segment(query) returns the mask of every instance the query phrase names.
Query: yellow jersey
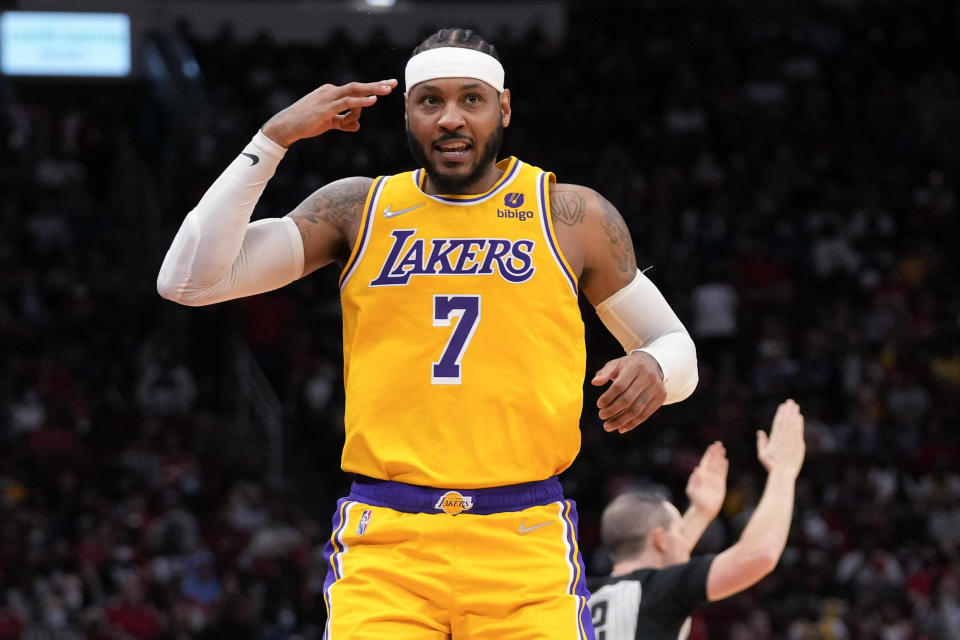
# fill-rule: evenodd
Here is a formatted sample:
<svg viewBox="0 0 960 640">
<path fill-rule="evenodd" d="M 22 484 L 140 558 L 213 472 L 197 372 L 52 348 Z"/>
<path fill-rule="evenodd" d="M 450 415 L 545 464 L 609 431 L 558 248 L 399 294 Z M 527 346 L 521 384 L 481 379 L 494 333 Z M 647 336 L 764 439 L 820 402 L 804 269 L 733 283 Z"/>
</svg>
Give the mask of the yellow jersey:
<svg viewBox="0 0 960 640">
<path fill-rule="evenodd" d="M 423 169 L 375 179 L 367 196 L 358 238 L 340 279 L 343 320 L 346 436 L 342 460 L 343 470 L 376 478 L 425 486 L 473 489 L 542 480 L 567 469 L 579 450 L 585 354 L 583 328 L 577 297 L 577 280 L 560 250 L 550 217 L 548 189 L 555 176 L 511 157 L 497 164 L 504 174 L 488 192 L 479 195 L 441 196 L 425 194 Z"/>
</svg>

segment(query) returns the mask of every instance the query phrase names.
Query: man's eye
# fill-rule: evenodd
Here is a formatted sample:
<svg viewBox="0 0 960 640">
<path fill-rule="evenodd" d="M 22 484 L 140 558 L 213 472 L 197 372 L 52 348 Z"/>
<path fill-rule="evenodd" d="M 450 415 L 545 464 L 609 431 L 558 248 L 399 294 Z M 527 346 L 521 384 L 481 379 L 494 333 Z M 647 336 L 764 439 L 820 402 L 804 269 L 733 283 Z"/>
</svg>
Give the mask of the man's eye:
<svg viewBox="0 0 960 640">
<path fill-rule="evenodd" d="M 423 104 L 432 106 L 438 104 L 439 104 L 439 100 L 434 96 L 425 96 L 422 100 Z"/>
<path fill-rule="evenodd" d="M 481 102 L 482 100 L 481 96 L 477 94 L 471 94 L 467 96 L 466 100 L 468 103 L 475 104 Z"/>
</svg>

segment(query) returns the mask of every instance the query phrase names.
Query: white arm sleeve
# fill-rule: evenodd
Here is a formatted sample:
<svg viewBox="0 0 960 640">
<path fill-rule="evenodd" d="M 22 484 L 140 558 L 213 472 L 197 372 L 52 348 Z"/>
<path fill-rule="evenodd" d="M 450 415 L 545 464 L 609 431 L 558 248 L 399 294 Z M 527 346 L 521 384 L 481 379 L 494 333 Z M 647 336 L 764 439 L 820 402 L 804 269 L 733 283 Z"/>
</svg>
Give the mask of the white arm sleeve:
<svg viewBox="0 0 960 640">
<path fill-rule="evenodd" d="M 158 276 L 157 289 L 162 297 L 185 305 L 199 306 L 273 290 L 297 279 L 302 275 L 304 259 L 302 239 L 295 222 L 289 217 L 249 221 L 255 206 L 287 150 L 259 132 L 218 178 L 184 220 L 165 257 Z"/>
<path fill-rule="evenodd" d="M 698 374 L 695 345 L 681 322 L 658 289 L 642 272 L 639 271 L 632 282 L 596 306 L 598 315 L 606 327 L 618 340 L 627 352 L 644 351 L 654 358 L 661 367 L 667 395 L 665 404 L 678 402 L 688 397 L 698 384 Z"/>
</svg>

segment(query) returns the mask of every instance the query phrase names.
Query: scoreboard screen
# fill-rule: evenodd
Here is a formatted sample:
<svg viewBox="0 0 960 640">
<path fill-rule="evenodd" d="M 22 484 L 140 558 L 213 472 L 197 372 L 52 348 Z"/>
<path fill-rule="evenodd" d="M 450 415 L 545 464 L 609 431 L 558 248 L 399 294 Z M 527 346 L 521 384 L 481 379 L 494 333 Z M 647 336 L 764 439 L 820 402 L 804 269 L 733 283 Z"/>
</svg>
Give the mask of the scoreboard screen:
<svg viewBox="0 0 960 640">
<path fill-rule="evenodd" d="M 121 77 L 129 75 L 131 70 L 131 33 L 129 16 L 122 13 L 8 11 L 0 14 L 0 72 L 6 75 L 33 76 Z"/>
</svg>

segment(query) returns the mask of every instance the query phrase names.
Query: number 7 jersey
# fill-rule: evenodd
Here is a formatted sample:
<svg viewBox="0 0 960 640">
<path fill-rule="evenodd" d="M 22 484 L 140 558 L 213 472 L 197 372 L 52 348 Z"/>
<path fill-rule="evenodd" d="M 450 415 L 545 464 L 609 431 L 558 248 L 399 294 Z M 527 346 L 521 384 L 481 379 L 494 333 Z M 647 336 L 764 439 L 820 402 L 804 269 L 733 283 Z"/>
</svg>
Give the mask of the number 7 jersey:
<svg viewBox="0 0 960 640">
<path fill-rule="evenodd" d="M 559 248 L 549 212 L 548 189 L 555 176 L 511 157 L 497 164 L 504 174 L 486 194 L 463 196 L 433 196 L 423 192 L 424 170 L 375 179 L 367 198 L 358 238 L 340 279 L 343 318 L 346 404 L 343 470 L 376 478 L 426 486 L 473 489 L 541 480 L 566 470 L 579 450 L 585 356 L 583 326 L 577 299 L 577 281 Z"/>
</svg>

